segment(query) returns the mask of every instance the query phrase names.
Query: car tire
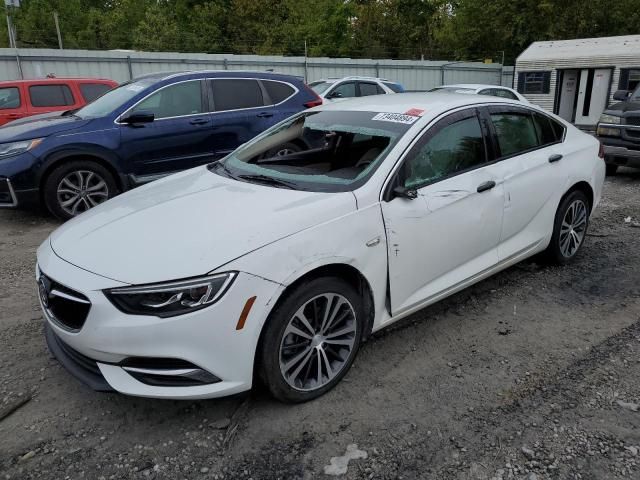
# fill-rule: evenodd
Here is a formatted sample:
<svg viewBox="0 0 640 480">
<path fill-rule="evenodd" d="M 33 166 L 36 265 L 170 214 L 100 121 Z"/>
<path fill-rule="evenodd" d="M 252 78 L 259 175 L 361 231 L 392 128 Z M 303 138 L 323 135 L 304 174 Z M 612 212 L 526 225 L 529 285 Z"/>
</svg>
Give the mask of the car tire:
<svg viewBox="0 0 640 480">
<path fill-rule="evenodd" d="M 586 195 L 582 191 L 574 190 L 565 197 L 561 202 L 556 213 L 552 237 L 549 245 L 544 253 L 544 257 L 551 263 L 559 265 L 565 264 L 573 260 L 584 243 L 589 225 L 590 203 Z"/>
<path fill-rule="evenodd" d="M 265 326 L 258 358 L 258 365 L 260 377 L 275 398 L 285 402 L 294 403 L 309 401 L 322 395 L 331 389 L 340 381 L 350 368 L 358 351 L 361 342 L 365 317 L 362 300 L 354 287 L 338 277 L 320 277 L 302 283 L 283 299 L 270 315 Z"/>
<path fill-rule="evenodd" d="M 53 170 L 46 178 L 43 185 L 43 198 L 46 208 L 56 217 L 63 220 L 67 220 L 105 201 L 118 193 L 117 185 L 113 176 L 105 167 L 94 161 L 88 160 L 74 160 L 76 161 L 65 162 Z"/>
<path fill-rule="evenodd" d="M 615 176 L 618 169 L 618 165 L 606 163 L 606 176 Z"/>
</svg>

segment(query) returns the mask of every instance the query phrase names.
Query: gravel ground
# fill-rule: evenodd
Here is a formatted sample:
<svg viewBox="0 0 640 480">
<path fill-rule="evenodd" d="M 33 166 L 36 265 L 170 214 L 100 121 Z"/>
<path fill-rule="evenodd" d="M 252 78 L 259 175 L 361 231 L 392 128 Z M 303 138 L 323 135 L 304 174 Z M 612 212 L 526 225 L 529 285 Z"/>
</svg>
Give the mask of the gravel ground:
<svg viewBox="0 0 640 480">
<path fill-rule="evenodd" d="M 227 399 L 189 402 L 151 400 L 91 392 L 63 370 L 46 350 L 33 276 L 35 250 L 57 223 L 36 213 L 1 211 L 0 221 L 0 410 L 19 399 L 32 398 L 0 423 L 0 479 L 184 479 L 314 479 L 340 474 L 346 479 L 579 479 L 640 478 L 640 228 L 640 172 L 623 171 L 606 183 L 604 199 L 593 221 L 585 247 L 574 263 L 561 269 L 527 261 L 421 312 L 374 337 L 363 347 L 350 373 L 336 389 L 316 401 L 296 406 L 278 404 L 261 390 Z"/>
</svg>

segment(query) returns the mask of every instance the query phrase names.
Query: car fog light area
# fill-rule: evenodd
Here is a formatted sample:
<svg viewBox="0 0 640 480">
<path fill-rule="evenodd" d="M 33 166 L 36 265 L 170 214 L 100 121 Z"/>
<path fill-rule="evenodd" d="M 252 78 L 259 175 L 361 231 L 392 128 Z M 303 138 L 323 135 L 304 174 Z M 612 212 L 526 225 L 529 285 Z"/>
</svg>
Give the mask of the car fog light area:
<svg viewBox="0 0 640 480">
<path fill-rule="evenodd" d="M 224 295 L 236 277 L 238 272 L 228 272 L 226 273 L 176 281 L 137 286 L 125 287 L 107 290 L 104 293 L 117 308 L 126 313 L 138 315 L 147 315 L 165 318 L 185 314 L 208 306 L 214 303 Z"/>
</svg>

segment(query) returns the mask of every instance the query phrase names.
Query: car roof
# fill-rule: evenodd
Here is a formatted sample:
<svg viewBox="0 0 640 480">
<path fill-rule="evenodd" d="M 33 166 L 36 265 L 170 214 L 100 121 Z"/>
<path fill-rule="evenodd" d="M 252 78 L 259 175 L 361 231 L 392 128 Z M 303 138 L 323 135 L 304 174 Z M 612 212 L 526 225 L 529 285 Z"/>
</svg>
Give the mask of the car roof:
<svg viewBox="0 0 640 480">
<path fill-rule="evenodd" d="M 232 77 L 243 76 L 249 78 L 282 79 L 295 79 L 302 80 L 302 77 L 290 74 L 286 74 L 267 71 L 245 70 L 193 70 L 189 71 L 174 71 L 156 72 L 136 77 L 131 81 L 136 81 L 144 79 L 149 79 L 166 80 L 170 79 L 190 76 L 196 78 L 211 75 L 217 75 L 221 77 Z"/>
<path fill-rule="evenodd" d="M 404 93 L 393 95 L 379 95 L 355 98 L 337 102 L 325 104 L 316 108 L 320 110 L 355 111 L 362 111 L 386 113 L 404 113 L 412 109 L 423 110 L 427 113 L 438 114 L 453 108 L 491 103 L 507 103 L 522 106 L 521 102 L 509 99 L 476 95 L 449 93 L 442 93 L 437 92 Z"/>
<path fill-rule="evenodd" d="M 55 77 L 51 78 L 40 78 L 26 79 L 14 80 L 0 81 L 0 86 L 12 84 L 27 84 L 36 82 L 41 83 L 59 83 L 62 81 L 92 81 L 107 82 L 118 83 L 113 80 L 106 78 L 80 77 Z"/>
<path fill-rule="evenodd" d="M 344 77 L 329 77 L 325 79 L 321 79 L 315 80 L 309 83 L 317 83 L 321 82 L 330 83 L 335 83 L 339 81 L 348 80 L 362 80 L 377 81 L 391 83 L 399 83 L 385 78 L 366 76 L 346 76 Z"/>
<path fill-rule="evenodd" d="M 446 85 L 442 85 L 436 88 L 467 88 L 472 89 L 493 88 L 497 88 L 511 90 L 511 88 L 500 85 L 482 84 L 448 84 Z"/>
</svg>

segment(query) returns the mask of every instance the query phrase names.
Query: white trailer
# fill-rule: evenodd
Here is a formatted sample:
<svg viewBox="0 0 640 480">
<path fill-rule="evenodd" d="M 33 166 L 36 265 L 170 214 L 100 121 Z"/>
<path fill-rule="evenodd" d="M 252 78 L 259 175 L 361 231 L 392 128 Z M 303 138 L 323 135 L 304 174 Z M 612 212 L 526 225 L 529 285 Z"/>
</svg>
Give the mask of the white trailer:
<svg viewBox="0 0 640 480">
<path fill-rule="evenodd" d="M 640 35 L 614 37 L 534 42 L 517 58 L 514 78 L 515 88 L 532 103 L 538 105 L 586 130 L 594 130 L 600 116 L 605 108 L 614 101 L 613 96 L 616 90 L 632 90 L 640 84 Z"/>
</svg>

